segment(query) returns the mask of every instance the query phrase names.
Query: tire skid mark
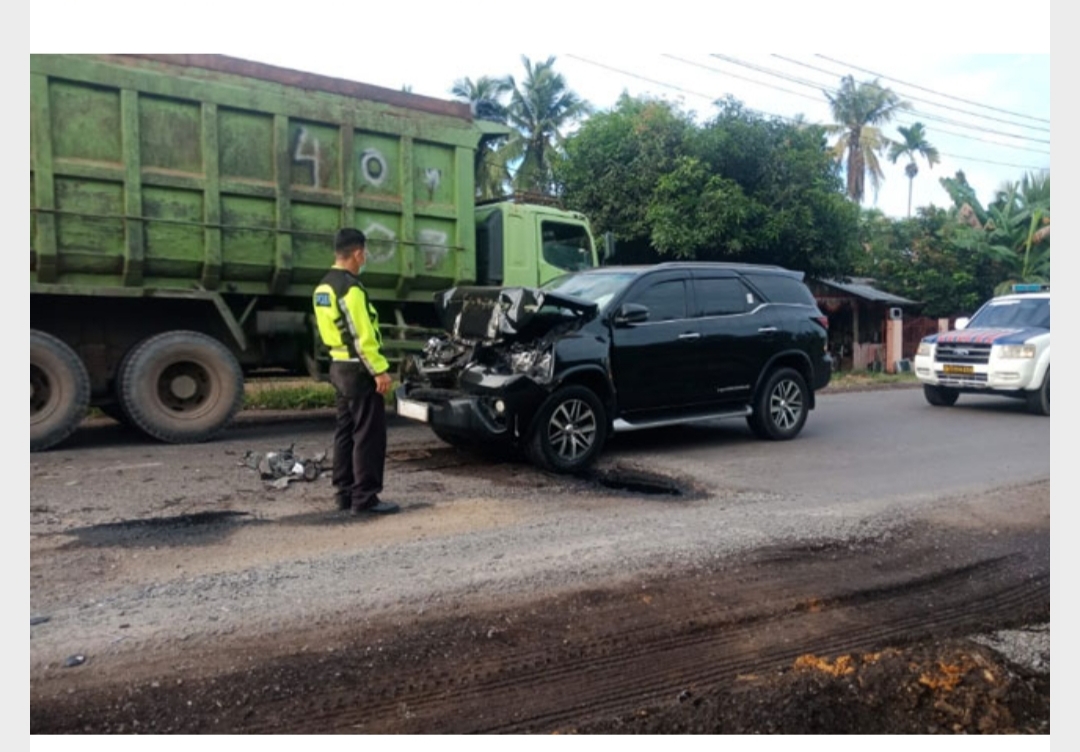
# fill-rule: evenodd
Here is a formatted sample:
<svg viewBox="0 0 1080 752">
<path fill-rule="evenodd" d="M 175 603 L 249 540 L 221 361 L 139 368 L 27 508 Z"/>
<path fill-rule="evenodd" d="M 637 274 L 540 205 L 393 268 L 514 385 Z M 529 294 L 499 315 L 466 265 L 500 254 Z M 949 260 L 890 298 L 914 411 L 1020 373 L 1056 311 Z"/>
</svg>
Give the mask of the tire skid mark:
<svg viewBox="0 0 1080 752">
<path fill-rule="evenodd" d="M 799 629 L 808 630 L 807 621 L 824 621 L 832 632 L 800 642 L 799 648 L 771 646 L 753 647 L 759 640 L 763 626 L 781 630 L 795 617 L 785 608 L 736 624 L 722 617 L 667 637 L 663 625 L 650 624 L 566 650 L 553 659 L 547 650 L 531 648 L 518 657 L 497 656 L 458 680 L 423 678 L 404 688 L 386 684 L 364 693 L 386 699 L 359 703 L 356 717 L 347 711 L 309 714 L 299 724 L 288 727 L 299 731 L 349 727 L 362 722 L 363 727 L 429 728 L 422 720 L 461 723 L 461 718 L 477 718 L 470 730 L 499 733 L 541 729 L 605 712 L 626 711 L 632 707 L 673 697 L 681 686 L 705 687 L 754 671 L 787 667 L 799 654 L 861 651 L 882 647 L 883 641 L 933 633 L 944 627 L 978 627 L 981 616 L 1049 601 L 1048 577 L 1041 583 L 1026 582 L 976 599 L 960 599 L 935 611 L 922 611 L 879 625 L 862 625 L 852 632 L 856 605 L 866 606 L 866 599 L 852 594 L 849 605 L 799 617 Z M 538 711 L 511 722 L 480 723 L 486 713 L 505 706 L 509 718 L 533 695 L 559 697 L 561 707 Z M 952 579 L 957 590 L 964 585 L 958 580 L 973 569 L 967 565 L 949 573 L 918 579 L 924 588 Z M 913 588 L 895 587 L 872 590 L 878 600 L 911 595 Z M 452 696 L 456 719 L 447 719 L 439 712 Z M 342 702 L 333 689 L 326 699 L 339 708 Z M 938 589 L 933 595 L 945 601 L 955 596 Z M 706 661 L 702 657 L 732 654 L 736 656 Z M 647 669 L 662 662 L 662 673 Z M 644 663 L 640 671 L 629 670 L 636 663 Z"/>
</svg>

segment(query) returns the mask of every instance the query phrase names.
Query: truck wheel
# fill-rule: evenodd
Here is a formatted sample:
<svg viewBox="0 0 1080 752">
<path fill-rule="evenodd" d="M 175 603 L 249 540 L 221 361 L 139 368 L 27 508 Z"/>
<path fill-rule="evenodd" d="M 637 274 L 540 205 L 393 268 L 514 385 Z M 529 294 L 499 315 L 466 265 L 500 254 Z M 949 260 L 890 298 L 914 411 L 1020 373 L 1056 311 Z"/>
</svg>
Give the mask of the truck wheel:
<svg viewBox="0 0 1080 752">
<path fill-rule="evenodd" d="M 1026 398 L 1028 410 L 1033 414 L 1046 416 L 1050 416 L 1050 374 L 1048 370 L 1044 378 L 1042 386 L 1037 390 L 1027 393 Z"/>
<path fill-rule="evenodd" d="M 772 372 L 756 396 L 752 413 L 747 419 L 748 424 L 753 432 L 760 438 L 776 441 L 793 439 L 800 433 L 807 419 L 809 400 L 809 390 L 803 377 L 798 371 L 790 368 L 781 368 Z"/>
<path fill-rule="evenodd" d="M 122 376 L 131 354 L 137 349 L 137 345 L 129 347 L 120 359 L 116 369 L 113 381 L 112 391 L 115 398 L 113 402 L 101 404 L 96 406 L 103 414 L 124 426 L 132 426 L 132 421 L 126 413 L 120 397 Z"/>
<path fill-rule="evenodd" d="M 137 346 L 127 357 L 119 381 L 119 395 L 124 412 L 133 424 L 152 437 L 171 443 L 191 443 L 207 440 L 227 426 L 241 406 L 244 394 L 242 371 L 234 356 L 223 344 L 208 336 L 194 331 L 172 331 L 150 337 Z"/>
<path fill-rule="evenodd" d="M 30 452 L 45 450 L 65 439 L 76 429 L 88 410 L 90 395 L 90 381 L 86 367 L 73 349 L 55 336 L 33 329 L 30 333 Z"/>
<path fill-rule="evenodd" d="M 931 405 L 938 407 L 946 407 L 954 405 L 958 400 L 959 392 L 954 389 L 924 384 L 923 386 L 924 396 L 927 402 Z"/>
<path fill-rule="evenodd" d="M 547 470 L 560 473 L 572 473 L 581 471 L 593 463 L 604 445 L 607 435 L 607 420 L 603 406 L 598 397 L 588 388 L 577 385 L 570 385 L 560 389 L 547 398 L 538 411 L 525 448 L 529 459 L 536 465 Z"/>
</svg>

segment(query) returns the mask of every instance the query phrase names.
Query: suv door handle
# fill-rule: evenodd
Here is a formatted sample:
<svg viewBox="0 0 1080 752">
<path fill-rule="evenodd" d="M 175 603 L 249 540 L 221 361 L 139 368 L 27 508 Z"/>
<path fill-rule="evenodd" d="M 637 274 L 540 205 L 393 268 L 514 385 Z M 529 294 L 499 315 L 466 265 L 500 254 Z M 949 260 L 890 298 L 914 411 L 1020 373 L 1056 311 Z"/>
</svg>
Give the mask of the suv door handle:
<svg viewBox="0 0 1080 752">
<path fill-rule="evenodd" d="M 771 326 L 763 327 L 758 329 L 758 333 L 774 333 L 778 331 L 777 327 Z"/>
<path fill-rule="evenodd" d="M 701 334 L 696 332 L 691 332 L 678 335 L 677 339 L 681 341 L 698 340 L 701 336 Z"/>
</svg>

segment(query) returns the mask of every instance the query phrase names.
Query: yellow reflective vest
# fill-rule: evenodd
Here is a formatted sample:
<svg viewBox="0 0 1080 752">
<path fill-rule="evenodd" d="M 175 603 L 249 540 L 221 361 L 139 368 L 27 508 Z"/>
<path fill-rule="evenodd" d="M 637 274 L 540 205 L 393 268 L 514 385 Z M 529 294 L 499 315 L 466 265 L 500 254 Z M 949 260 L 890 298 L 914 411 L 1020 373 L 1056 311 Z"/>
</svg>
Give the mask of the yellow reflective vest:
<svg viewBox="0 0 1080 752">
<path fill-rule="evenodd" d="M 382 338 L 379 330 L 377 313 L 358 277 L 345 269 L 335 266 L 326 275 L 314 291 L 313 303 L 319 334 L 335 362 L 361 362 L 373 376 L 389 371 L 389 363 L 381 352 Z"/>
</svg>

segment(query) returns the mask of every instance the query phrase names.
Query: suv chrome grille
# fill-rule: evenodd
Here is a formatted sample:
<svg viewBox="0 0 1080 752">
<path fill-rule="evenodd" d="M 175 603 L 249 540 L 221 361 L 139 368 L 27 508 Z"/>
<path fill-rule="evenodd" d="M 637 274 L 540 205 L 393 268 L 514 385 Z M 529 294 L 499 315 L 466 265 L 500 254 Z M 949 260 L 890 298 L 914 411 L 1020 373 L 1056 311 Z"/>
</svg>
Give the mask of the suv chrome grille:
<svg viewBox="0 0 1080 752">
<path fill-rule="evenodd" d="M 988 364 L 992 345 L 991 344 L 952 343 L 938 343 L 935 352 L 935 361 L 939 363 L 972 364 Z"/>
</svg>

